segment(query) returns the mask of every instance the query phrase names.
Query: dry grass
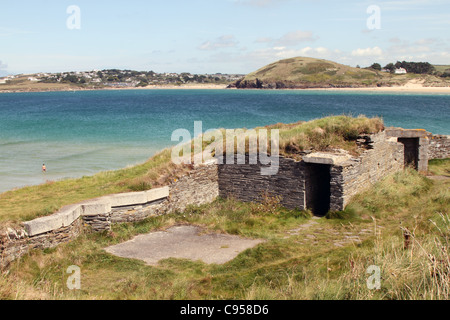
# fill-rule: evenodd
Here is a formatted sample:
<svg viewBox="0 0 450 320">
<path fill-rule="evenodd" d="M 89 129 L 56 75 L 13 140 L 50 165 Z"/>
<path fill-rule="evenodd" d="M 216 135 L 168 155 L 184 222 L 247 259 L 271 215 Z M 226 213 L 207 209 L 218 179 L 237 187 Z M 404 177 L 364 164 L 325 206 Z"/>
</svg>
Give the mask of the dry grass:
<svg viewBox="0 0 450 320">
<path fill-rule="evenodd" d="M 359 116 L 355 118 L 343 115 L 341 116 L 333 116 L 302 123 L 294 127 L 280 128 L 280 148 L 285 155 L 294 154 L 307 150 L 312 151 L 324 151 L 336 149 L 344 149 L 354 154 L 358 154 L 358 148 L 355 140 L 361 135 L 378 133 L 384 129 L 383 121 L 379 118 L 368 118 L 364 116 Z"/>
<path fill-rule="evenodd" d="M 14 224 L 54 213 L 63 206 L 106 195 L 116 193 L 147 190 L 153 188 L 168 185 L 188 172 L 193 168 L 189 165 L 177 165 L 172 162 L 172 149 L 166 149 L 140 165 L 115 171 L 102 172 L 95 175 L 78 179 L 70 179 L 59 181 L 55 181 L 37 186 L 32 186 L 0 194 L 0 225 Z M 303 150 L 314 150 L 318 151 L 338 149 L 344 149 L 357 155 L 358 149 L 355 140 L 359 134 L 376 133 L 383 129 L 383 121 L 378 118 L 368 118 L 361 116 L 355 118 L 348 116 L 333 116 L 303 123 L 281 124 L 254 129 L 257 133 L 262 129 L 279 129 L 280 135 L 280 154 L 290 157 L 298 156 Z M 212 141 L 203 141 L 202 150 L 206 148 Z M 249 148 L 249 141 L 248 136 L 245 141 L 247 152 Z M 193 161 L 194 139 L 191 144 L 192 157 Z M 268 130 L 268 144 L 270 144 L 270 130 Z M 220 131 L 226 137 L 225 129 Z M 224 144 L 223 149 L 226 153 L 226 145 Z M 235 143 L 235 153 L 237 147 Z"/>
<path fill-rule="evenodd" d="M 321 59 L 302 57 L 296 57 L 294 58 L 286 59 L 275 62 L 261 68 L 256 71 L 249 74 L 242 80 L 252 83 L 257 79 L 265 84 L 282 83 L 288 88 L 303 87 L 374 87 L 379 85 L 384 86 L 400 86 L 405 84 L 414 79 L 424 82 L 425 86 L 450 86 L 450 80 L 431 75 L 409 74 L 399 75 L 376 71 L 371 69 L 364 69 L 356 68 L 330 61 Z"/>
<path fill-rule="evenodd" d="M 185 174 L 191 168 L 183 165 L 175 165 L 171 160 L 171 150 L 167 149 L 154 156 L 144 163 L 139 165 L 115 171 L 108 171 L 77 179 L 68 179 L 20 189 L 7 192 L 0 194 L 0 226 L 12 225 L 39 217 L 49 215 L 57 211 L 63 206 L 110 194 L 125 192 L 144 190 L 166 185 Z"/>
<path fill-rule="evenodd" d="M 260 130 L 267 130 L 267 150 L 269 154 L 271 150 L 271 130 L 275 129 L 279 131 L 279 142 L 280 154 L 288 157 L 297 158 L 305 151 L 334 151 L 337 149 L 342 149 L 347 151 L 354 155 L 358 155 L 363 149 L 359 148 L 356 142 L 359 136 L 378 133 L 384 130 L 384 124 L 382 119 L 376 117 L 372 118 L 368 118 L 363 115 L 356 117 L 341 115 L 339 116 L 331 116 L 306 122 L 300 122 L 289 124 L 280 123 L 263 127 L 259 127 L 252 130 L 258 139 L 255 150 L 259 153 L 260 149 Z M 244 136 L 245 148 L 241 149 L 248 153 L 250 149 L 250 145 L 249 130 L 243 130 L 240 136 Z M 226 130 L 220 129 L 221 134 L 224 138 L 224 142 L 222 146 L 224 154 L 227 150 L 226 141 L 231 141 L 235 138 L 229 134 L 227 135 Z M 239 150 L 237 145 L 239 140 L 235 139 L 234 148 L 235 153 Z M 203 149 L 209 144 L 204 142 Z"/>
<path fill-rule="evenodd" d="M 269 197 L 261 204 L 243 203 L 230 199 L 220 199 L 211 204 L 198 207 L 192 206 L 183 212 L 171 215 L 151 218 L 139 223 L 115 225 L 111 234 L 84 234 L 71 243 L 61 245 L 54 249 L 36 250 L 13 262 L 9 271 L 0 276 L 0 299 L 7 299 L 232 299 L 270 300 L 299 299 L 436 299 L 449 300 L 449 259 L 448 252 L 450 235 L 449 202 L 449 180 L 430 181 L 411 169 L 394 175 L 352 200 L 348 209 L 354 213 L 352 218 L 310 220 L 309 212 L 286 210 L 278 206 L 278 199 Z M 267 241 L 252 249 L 247 250 L 225 265 L 208 265 L 201 262 L 176 259 L 163 260 L 158 266 L 148 266 L 137 260 L 119 258 L 106 253 L 102 248 L 131 239 L 136 235 L 164 229 L 175 224 L 187 224 L 200 225 L 208 229 L 248 237 L 261 238 Z M 65 282 L 67 278 L 66 270 L 69 265 L 79 265 L 82 271 L 81 290 L 75 292 L 66 290 Z M 381 290 L 370 290 L 367 286 L 367 270 L 372 264 L 381 268 Z M 333 246 L 333 240 L 343 240 L 348 233 L 354 234 L 367 229 L 371 230 L 361 243 L 349 243 L 342 247 Z M 448 159 L 438 165 L 441 170 L 450 166 Z M 301 230 L 298 234 L 291 234 L 292 229 Z M 314 235 L 316 239 L 307 241 L 309 235 Z M 430 169 L 435 170 L 436 164 L 432 164 Z"/>
<path fill-rule="evenodd" d="M 9 81 L 5 84 L 0 84 L 0 91 L 11 91 L 30 92 L 53 91 L 58 91 L 77 90 L 81 90 L 84 88 L 81 86 L 69 83 L 45 83 L 32 81 L 28 81 L 28 76 L 26 77 L 20 77 L 16 79 Z"/>
</svg>

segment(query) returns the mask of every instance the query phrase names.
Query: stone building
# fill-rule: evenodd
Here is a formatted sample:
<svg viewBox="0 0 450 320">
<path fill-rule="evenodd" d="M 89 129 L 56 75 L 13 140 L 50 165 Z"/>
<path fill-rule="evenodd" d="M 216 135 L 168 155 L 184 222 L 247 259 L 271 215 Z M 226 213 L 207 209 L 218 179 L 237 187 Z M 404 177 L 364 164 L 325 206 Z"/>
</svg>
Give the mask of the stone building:
<svg viewBox="0 0 450 320">
<path fill-rule="evenodd" d="M 399 128 L 389 128 L 384 131 L 376 134 L 359 137 L 357 142 L 364 151 L 356 157 L 343 150 L 332 152 L 316 152 L 303 155 L 301 160 L 279 157 L 279 169 L 276 175 L 261 175 L 261 161 L 251 164 L 247 155 L 245 164 L 233 164 L 218 164 L 214 161 L 194 167 L 190 173 L 166 187 L 139 192 L 110 195 L 67 206 L 52 215 L 24 222 L 20 228 L 10 228 L 0 232 L 0 269 L 8 266 L 10 262 L 22 256 L 33 249 L 51 248 L 74 239 L 80 235 L 82 229 L 89 225 L 96 232 L 109 231 L 112 223 L 135 222 L 154 216 L 176 212 L 182 212 L 188 205 L 200 205 L 210 203 L 218 197 L 230 197 L 242 201 L 260 201 L 265 197 L 277 197 L 283 206 L 293 209 L 310 209 L 316 216 L 323 216 L 329 211 L 342 211 L 353 196 L 368 188 L 388 175 L 409 166 L 426 174 L 429 159 L 450 157 L 450 136 L 434 136 L 424 130 L 407 130 Z"/>
<path fill-rule="evenodd" d="M 261 164 L 227 164 L 219 165 L 218 176 L 219 196 L 224 197 L 231 196 L 237 200 L 246 201 L 261 201 L 262 197 L 269 196 L 277 197 L 283 206 L 293 209 L 310 209 L 315 215 L 322 216 L 329 211 L 338 211 L 343 210 L 353 195 L 365 190 L 388 175 L 409 166 L 424 174 L 428 171 L 428 159 L 449 157 L 450 151 L 450 138 L 446 136 L 434 136 L 422 129 L 412 130 L 397 128 L 388 128 L 384 131 L 373 135 L 361 136 L 358 140 L 359 145 L 366 149 L 358 156 L 353 156 L 342 150 L 335 152 L 321 152 L 311 153 L 303 156 L 301 161 L 285 158 L 280 159 L 280 169 L 277 175 L 271 176 L 260 176 Z"/>
</svg>

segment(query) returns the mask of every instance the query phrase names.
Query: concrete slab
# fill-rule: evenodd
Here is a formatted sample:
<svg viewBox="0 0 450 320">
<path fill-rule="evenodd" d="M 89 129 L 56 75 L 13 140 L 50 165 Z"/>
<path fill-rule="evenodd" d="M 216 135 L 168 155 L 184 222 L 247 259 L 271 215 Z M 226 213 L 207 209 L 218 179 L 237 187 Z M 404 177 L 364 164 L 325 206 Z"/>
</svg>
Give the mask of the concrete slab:
<svg viewBox="0 0 450 320">
<path fill-rule="evenodd" d="M 146 192 L 133 192 L 129 193 L 124 193 L 107 196 L 109 197 L 111 207 L 117 207 L 135 205 L 144 204 L 148 202 L 147 200 L 147 196 Z"/>
<path fill-rule="evenodd" d="M 63 207 L 60 211 L 54 215 L 58 215 L 62 217 L 62 226 L 65 227 L 70 226 L 74 221 L 80 217 L 81 213 L 81 206 L 78 204 L 74 205 L 71 205 Z"/>
<path fill-rule="evenodd" d="M 110 200 L 106 197 L 103 198 L 92 202 L 86 202 L 81 204 L 82 212 L 81 210 L 81 215 L 84 216 L 89 216 L 103 214 L 109 213 L 111 210 L 111 205 Z"/>
<path fill-rule="evenodd" d="M 340 154 L 328 153 L 320 152 L 316 152 L 308 155 L 304 156 L 303 157 L 304 162 L 308 163 L 321 164 L 332 165 L 336 165 L 347 161 L 352 158 L 351 157 L 350 155 L 346 154 Z"/>
<path fill-rule="evenodd" d="M 387 127 L 385 130 L 386 134 L 388 137 L 407 138 L 423 138 L 427 137 L 427 138 L 432 136 L 432 134 L 428 132 L 424 129 L 407 129 L 395 127 Z"/>
<path fill-rule="evenodd" d="M 31 221 L 25 222 L 23 224 L 26 231 L 29 236 L 34 236 L 45 233 L 64 227 L 70 226 L 74 221 L 80 217 L 81 211 L 81 205 L 70 205 L 64 207 L 59 211 L 52 215 L 35 219 Z"/>
<path fill-rule="evenodd" d="M 29 236 L 33 236 L 49 232 L 56 229 L 63 227 L 63 217 L 60 215 L 52 215 L 44 217 L 35 219 L 31 221 L 25 222 L 23 224 L 25 230 Z"/>
<path fill-rule="evenodd" d="M 169 196 L 170 189 L 167 185 L 166 187 L 152 189 L 145 192 L 147 198 L 146 199 L 147 202 L 150 202 L 166 198 Z"/>
<path fill-rule="evenodd" d="M 121 244 L 105 248 L 106 251 L 120 257 L 138 259 L 143 261 L 150 265 L 157 265 L 160 260 L 171 258 L 189 259 L 195 261 L 200 260 L 209 264 L 223 264 L 235 258 L 240 252 L 253 247 L 265 241 L 258 239 L 246 239 L 236 236 L 213 233 L 206 233 L 201 227 L 184 225 L 172 227 L 166 231 L 153 232 L 145 235 L 140 235 L 129 241 Z"/>
</svg>

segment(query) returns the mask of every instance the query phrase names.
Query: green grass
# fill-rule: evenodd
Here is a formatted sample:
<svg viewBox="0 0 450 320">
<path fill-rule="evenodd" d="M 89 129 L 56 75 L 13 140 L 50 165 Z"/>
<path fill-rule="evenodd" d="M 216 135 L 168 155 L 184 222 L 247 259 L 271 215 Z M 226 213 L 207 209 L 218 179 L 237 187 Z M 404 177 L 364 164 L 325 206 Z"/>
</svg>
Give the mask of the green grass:
<svg viewBox="0 0 450 320">
<path fill-rule="evenodd" d="M 112 232 L 105 234 L 86 233 L 76 240 L 53 249 L 34 251 L 12 264 L 9 272 L 0 275 L 0 299 L 388 299 L 449 299 L 449 270 L 448 241 L 450 237 L 449 202 L 449 180 L 431 181 L 414 171 L 407 170 L 388 177 L 369 190 L 355 197 L 347 208 L 338 215 L 329 215 L 328 219 L 312 220 L 308 212 L 287 210 L 277 207 L 277 202 L 270 198 L 262 204 L 241 203 L 231 199 L 220 199 L 211 204 L 188 208 L 185 212 L 148 219 L 140 223 L 115 225 Z M 141 261 L 116 257 L 105 252 L 102 248 L 128 240 L 137 235 L 183 223 L 199 225 L 211 230 L 267 240 L 255 248 L 244 251 L 233 260 L 223 265 L 208 265 L 202 262 L 179 259 L 166 259 L 157 266 L 147 266 Z M 81 291 L 69 291 L 64 284 L 68 276 L 65 272 L 70 264 L 81 267 Z M 373 264 L 381 267 L 381 290 L 368 290 L 366 269 Z M 450 170 L 450 160 L 430 163 L 431 171 L 437 166 L 441 169 Z M 345 242 L 350 235 L 359 235 L 361 242 Z"/>
<path fill-rule="evenodd" d="M 77 179 L 69 179 L 58 181 L 49 181 L 45 184 L 18 189 L 0 194 L 0 225 L 13 224 L 52 214 L 63 206 L 110 194 L 131 191 L 137 191 L 166 185 L 186 172 L 189 168 L 174 165 L 171 161 L 171 155 L 170 150 L 164 150 L 142 164 L 120 170 L 103 172 L 91 176 L 87 176 Z"/>
<path fill-rule="evenodd" d="M 322 118 L 293 126 L 270 126 L 270 128 L 280 128 L 280 147 L 283 154 L 287 155 L 301 151 L 307 150 L 324 151 L 335 149 L 343 149 L 357 155 L 357 146 L 355 141 L 359 135 L 378 133 L 384 129 L 383 121 L 379 118 L 368 118 L 364 116 L 353 117 L 342 115 Z"/>
<path fill-rule="evenodd" d="M 3 91 L 52 91 L 73 90 L 78 90 L 83 89 L 83 86 L 70 83 L 45 83 L 32 81 L 28 81 L 28 76 L 24 76 L 15 79 L 7 81 L 8 82 L 4 84 L 0 84 L 0 92 Z"/>
<path fill-rule="evenodd" d="M 376 72 L 362 69 L 354 68 L 326 60 L 302 57 L 298 57 L 279 61 L 266 66 L 254 72 L 247 75 L 243 80 L 252 81 L 258 79 L 266 83 L 270 83 L 275 81 L 279 81 L 288 83 L 317 84 L 322 84 L 326 86 L 330 84 L 341 85 L 355 85 L 362 84 L 362 80 L 382 79 L 383 75 L 378 75 Z"/>
<path fill-rule="evenodd" d="M 450 65 L 432 65 L 435 67 L 436 71 L 443 72 L 444 72 L 449 69 L 450 69 Z"/>
<path fill-rule="evenodd" d="M 284 83 L 286 88 L 305 87 L 328 87 L 331 85 L 343 87 L 374 87 L 378 85 L 385 86 L 399 86 L 404 85 L 411 80 L 415 79 L 423 81 L 425 86 L 450 86 L 450 81 L 442 78 L 430 75 L 420 75 L 416 74 L 396 75 L 365 69 L 355 68 L 327 60 L 303 57 L 297 57 L 278 61 L 263 67 L 247 75 L 243 80 L 252 83 L 257 79 L 267 85 L 275 82 Z M 436 66 L 438 70 L 443 70 L 449 66 Z"/>
<path fill-rule="evenodd" d="M 142 164 L 120 170 L 103 172 L 77 179 L 69 179 L 58 181 L 49 181 L 44 184 L 11 191 L 0 194 L 0 226 L 13 225 L 39 217 L 49 215 L 57 211 L 63 206 L 106 195 L 116 193 L 146 190 L 157 187 L 168 185 L 190 170 L 190 166 L 177 166 L 171 160 L 171 149 L 166 149 Z M 379 132 L 383 127 L 382 119 L 376 118 L 368 118 L 361 116 L 355 118 L 348 116 L 333 116 L 304 123 L 286 124 L 278 124 L 264 128 L 280 130 L 280 140 L 281 154 L 295 158 L 301 150 L 314 150 L 321 151 L 336 148 L 345 149 L 357 155 L 357 147 L 355 141 L 358 134 Z M 211 142 L 203 142 L 203 150 L 207 145 Z"/>
<path fill-rule="evenodd" d="M 450 177 L 450 169 L 449 169 L 447 164 L 450 159 L 446 158 L 448 159 L 436 159 L 430 160 L 430 170 L 429 170 L 431 174 L 439 176 L 445 176 Z"/>
</svg>

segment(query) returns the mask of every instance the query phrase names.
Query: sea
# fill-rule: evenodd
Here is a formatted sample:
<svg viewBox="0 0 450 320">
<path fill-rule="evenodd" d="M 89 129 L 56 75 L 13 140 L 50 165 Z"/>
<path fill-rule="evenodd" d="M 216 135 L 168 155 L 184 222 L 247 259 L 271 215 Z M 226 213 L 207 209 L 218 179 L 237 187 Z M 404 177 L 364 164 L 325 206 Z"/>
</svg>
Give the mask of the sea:
<svg viewBox="0 0 450 320">
<path fill-rule="evenodd" d="M 407 128 L 422 128 L 435 134 L 450 134 L 450 94 L 425 94 L 335 91 L 267 90 L 172 90 L 123 90 L 22 93 L 0 93 L 0 193 L 16 188 L 69 178 L 91 175 L 101 171 L 113 170 L 141 163 L 162 149 L 178 144 L 178 141 L 172 141 L 172 133 L 178 129 L 186 129 L 194 134 L 194 121 L 201 121 L 203 130 L 222 128 L 252 128 L 277 123 L 289 123 L 342 114 L 356 116 L 361 115 L 382 117 L 386 125 Z M 43 163 L 47 168 L 46 174 L 41 169 Z"/>
</svg>

